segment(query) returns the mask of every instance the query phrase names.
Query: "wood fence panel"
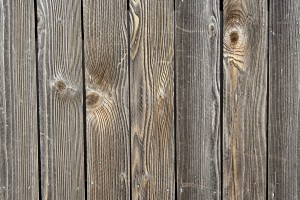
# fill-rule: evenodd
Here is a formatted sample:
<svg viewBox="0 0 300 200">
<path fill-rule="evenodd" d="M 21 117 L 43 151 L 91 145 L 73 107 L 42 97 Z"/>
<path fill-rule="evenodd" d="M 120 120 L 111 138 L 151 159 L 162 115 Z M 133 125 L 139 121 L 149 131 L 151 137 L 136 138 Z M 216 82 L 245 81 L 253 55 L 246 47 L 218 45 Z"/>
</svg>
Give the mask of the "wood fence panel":
<svg viewBox="0 0 300 200">
<path fill-rule="evenodd" d="M 87 153 L 88 177 L 87 181 L 88 193 L 88 199 L 130 199 L 130 147 L 129 124 L 129 101 L 128 56 L 127 7 L 127 0 L 84 0 L 84 36 L 86 80 L 86 100 L 87 122 Z"/>
<path fill-rule="evenodd" d="M 224 53 L 224 69 L 223 128 L 223 170 L 224 174 L 223 199 L 266 199 L 266 165 L 267 161 L 266 154 L 267 112 L 267 56 L 268 44 L 267 29 L 268 25 L 267 0 L 254 0 L 250 1 L 244 0 L 224 0 L 224 25 L 223 29 L 224 43 L 223 49 Z"/>
<path fill-rule="evenodd" d="M 130 0 L 130 6 L 129 16 L 130 24 L 130 75 L 131 123 L 131 139 L 132 199 L 175 199 L 175 178 L 174 117 L 174 13 L 174 4 L 173 0 L 155 0 L 151 1 L 145 0 Z"/>
<path fill-rule="evenodd" d="M 43 199 L 83 199 L 85 196 L 84 171 L 84 159 L 83 94 L 82 55 L 81 16 L 81 4 L 80 0 L 60 0 L 56 1 L 42 0 L 37 0 L 38 31 L 38 56 L 39 78 L 40 123 L 41 161 L 41 193 Z"/>
<path fill-rule="evenodd" d="M 207 1 L 197 1 L 199 0 L 186 1 L 176 0 L 175 10 L 176 12 L 176 27 L 175 31 L 176 39 L 175 43 L 176 51 L 176 120 L 177 174 L 177 199 L 221 199 L 221 191 L 220 138 L 220 114 L 221 110 L 220 99 L 220 23 L 219 0 Z"/>
<path fill-rule="evenodd" d="M 299 52 L 300 44 L 300 1 L 296 0 L 280 1 L 282 0 L 272 0 L 270 3 L 270 20 L 269 41 L 270 47 L 269 64 L 269 87 L 270 91 L 269 96 L 269 112 L 268 157 L 269 165 L 268 182 L 268 199 L 284 199 L 295 200 L 300 198 L 300 190 L 299 186 L 300 178 L 300 135 L 300 50 Z"/>
<path fill-rule="evenodd" d="M 25 1 L 21 0 L 1 0 L 0 3 L 0 199 L 6 200 L 11 199 L 39 199 L 38 164 L 38 137 L 37 104 L 36 67 L 35 34 L 34 1 L 30 0 Z"/>
</svg>

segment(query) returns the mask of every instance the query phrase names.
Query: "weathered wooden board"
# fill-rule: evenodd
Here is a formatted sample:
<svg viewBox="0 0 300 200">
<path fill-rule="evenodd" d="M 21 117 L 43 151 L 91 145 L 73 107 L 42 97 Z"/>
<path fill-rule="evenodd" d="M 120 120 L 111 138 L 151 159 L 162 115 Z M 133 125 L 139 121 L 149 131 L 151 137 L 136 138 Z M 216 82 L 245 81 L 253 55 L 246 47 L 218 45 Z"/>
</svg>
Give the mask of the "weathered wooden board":
<svg viewBox="0 0 300 200">
<path fill-rule="evenodd" d="M 269 96 L 269 123 L 268 146 L 268 164 L 269 168 L 268 179 L 268 199 L 284 199 L 295 200 L 300 198 L 300 189 L 299 185 L 300 177 L 300 172 L 297 170 L 300 169 L 300 78 L 300 16 L 300 1 L 296 0 L 280 1 L 282 0 L 272 0 L 270 3 L 270 19 L 269 42 L 270 47 L 269 54 L 269 71 L 269 87 L 270 91 Z"/>
<path fill-rule="evenodd" d="M 35 26 L 34 11 L 34 0 L 29 0 L 25 1 L 19 0 L 8 1 L 0 0 L 0 199 L 6 200 L 11 199 L 39 199 L 38 166 L 38 143 L 37 98 L 36 70 L 35 33 L 34 24 Z"/>
<path fill-rule="evenodd" d="M 87 181 L 88 193 L 88 199 L 130 199 L 130 147 L 129 122 L 128 57 L 127 7 L 127 0 L 84 0 L 84 31 L 86 82 L 87 133 L 87 151 L 88 177 Z"/>
<path fill-rule="evenodd" d="M 175 152 L 174 143 L 174 59 L 174 2 L 171 0 L 166 0 L 162 1 L 158 0 L 149 1 L 145 0 L 130 0 L 130 6 L 129 16 L 130 24 L 130 84 L 131 114 L 132 118 L 131 122 L 131 145 L 132 149 L 131 153 L 132 173 L 132 199 L 175 199 L 175 161 L 174 156 Z"/>
<path fill-rule="evenodd" d="M 205 1 L 186 1 L 176 0 L 175 10 L 176 12 L 176 46 L 176 116 L 176 131 L 177 175 L 177 195 L 178 199 L 220 199 L 221 195 L 220 135 L 220 74 L 220 23 L 219 0 Z"/>
<path fill-rule="evenodd" d="M 224 0 L 224 25 L 223 29 L 224 43 L 223 49 L 224 53 L 224 66 L 223 131 L 223 170 L 224 174 L 223 199 L 266 199 L 266 135 L 267 131 L 266 126 L 267 108 L 266 104 L 267 92 L 267 50 L 268 44 L 267 29 L 268 25 L 267 4 L 267 0 L 255 0 L 251 1 L 243 0 L 238 1 L 234 0 Z"/>
<path fill-rule="evenodd" d="M 38 51 L 40 120 L 41 164 L 41 193 L 43 199 L 83 199 L 85 195 L 84 172 L 84 140 L 83 117 L 83 91 L 82 60 L 81 19 L 81 4 L 80 0 L 59 0 L 57 1 L 37 0 L 38 30 Z"/>
</svg>

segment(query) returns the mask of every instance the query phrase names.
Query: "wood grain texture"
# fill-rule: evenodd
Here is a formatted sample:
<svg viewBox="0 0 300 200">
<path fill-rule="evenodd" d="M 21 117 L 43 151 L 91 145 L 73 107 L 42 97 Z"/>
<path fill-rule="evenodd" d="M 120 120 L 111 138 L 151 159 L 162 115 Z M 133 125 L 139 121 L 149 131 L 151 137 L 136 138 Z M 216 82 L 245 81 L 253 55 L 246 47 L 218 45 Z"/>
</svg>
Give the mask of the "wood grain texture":
<svg viewBox="0 0 300 200">
<path fill-rule="evenodd" d="M 221 199 L 220 135 L 220 83 L 219 79 L 220 75 L 220 25 L 219 0 L 207 1 L 186 1 L 176 0 L 176 42 L 176 104 L 177 112 L 176 117 L 177 123 L 176 127 L 177 141 L 177 195 L 178 199 Z"/>
<path fill-rule="evenodd" d="M 88 178 L 87 182 L 88 190 L 88 199 L 130 199 L 130 151 L 129 122 L 128 57 L 127 4 L 127 0 L 117 0 L 113 1 L 109 0 L 84 0 L 84 31 L 86 83 L 87 132 L 87 146 Z"/>
<path fill-rule="evenodd" d="M 34 0 L 25 1 L 19 0 L 0 0 L 0 200 L 21 199 L 26 199 L 31 200 L 39 198 L 38 169 L 38 137 L 37 114 L 37 96 L 36 73 L 35 33 L 34 28 L 35 23 L 34 14 Z"/>
<path fill-rule="evenodd" d="M 130 68 L 131 114 L 132 120 L 131 126 L 132 192 L 132 199 L 175 199 L 175 187 L 174 132 L 174 56 L 174 2 L 171 0 L 162 1 L 158 0 L 149 1 L 145 0 L 131 0 L 129 13 L 130 23 Z"/>
<path fill-rule="evenodd" d="M 40 111 L 41 168 L 41 191 L 43 199 L 83 199 L 85 195 L 84 174 L 84 144 L 83 121 L 83 98 L 82 53 L 81 26 L 81 4 L 80 0 L 59 0 L 55 1 L 41 0 L 37 0 L 38 28 L 38 52 Z"/>
<path fill-rule="evenodd" d="M 224 175 L 223 196 L 224 199 L 266 199 L 266 194 L 266 121 L 267 67 L 267 48 L 268 44 L 267 29 L 268 25 L 267 4 L 267 0 L 255 0 L 251 1 L 243 0 L 224 0 L 224 26 L 223 28 L 224 44 L 223 48 L 224 52 L 224 79 L 223 136 L 223 171 Z"/>
<path fill-rule="evenodd" d="M 269 97 L 269 122 L 268 151 L 269 155 L 268 193 L 268 199 L 283 199 L 296 200 L 300 198 L 300 189 L 299 185 L 300 179 L 300 173 L 298 169 L 300 168 L 300 102 L 300 41 L 300 1 L 296 0 L 281 1 L 279 0 L 272 0 L 270 3 L 270 21 L 269 42 L 270 46 L 269 61 L 270 62 L 269 69 L 269 86 L 270 90 Z"/>
</svg>

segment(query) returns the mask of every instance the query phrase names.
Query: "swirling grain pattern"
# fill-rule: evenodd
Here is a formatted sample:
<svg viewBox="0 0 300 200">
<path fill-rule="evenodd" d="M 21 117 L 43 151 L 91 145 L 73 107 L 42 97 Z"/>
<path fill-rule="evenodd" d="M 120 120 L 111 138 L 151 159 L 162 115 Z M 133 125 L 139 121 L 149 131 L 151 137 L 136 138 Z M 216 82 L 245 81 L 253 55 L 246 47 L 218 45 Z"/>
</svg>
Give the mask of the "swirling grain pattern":
<svg viewBox="0 0 300 200">
<path fill-rule="evenodd" d="M 177 123 L 176 136 L 177 172 L 177 199 L 221 199 L 221 176 L 220 153 L 220 114 L 221 110 L 220 101 L 220 83 L 219 79 L 220 75 L 220 26 L 219 1 L 215 0 L 211 1 L 186 1 L 176 0 L 176 27 L 175 31 L 176 35 L 176 102 L 177 111 L 176 117 Z"/>
<path fill-rule="evenodd" d="M 224 88 L 223 129 L 223 173 L 224 171 L 223 196 L 224 199 L 265 199 L 266 195 L 266 120 L 267 70 L 267 49 L 268 45 L 267 38 L 267 29 L 268 25 L 267 10 L 267 0 L 261 0 L 247 1 L 245 0 L 224 0 L 224 25 L 223 29 L 224 37 L 224 44 L 223 48 L 224 52 Z"/>
<path fill-rule="evenodd" d="M 38 141 L 37 108 L 36 62 L 34 24 L 35 26 L 34 11 L 34 0 L 29 0 L 25 1 L 19 0 L 1 0 L 0 3 L 0 200 L 22 199 L 26 199 L 30 200 L 39 199 L 38 166 Z"/>
<path fill-rule="evenodd" d="M 41 194 L 43 199 L 82 199 L 85 197 L 84 174 L 84 153 L 83 114 L 82 50 L 81 29 L 81 4 L 80 0 L 37 0 L 38 30 L 38 56 L 39 78 L 40 113 L 41 165 Z"/>
<path fill-rule="evenodd" d="M 131 139 L 132 199 L 175 199 L 174 148 L 174 107 L 173 103 L 174 93 L 174 20 L 173 1 L 169 0 L 155 0 L 151 1 L 143 0 L 131 0 L 129 13 L 130 23 L 130 84 L 131 114 L 132 118 L 131 123 Z"/>
<path fill-rule="evenodd" d="M 268 150 L 269 154 L 268 193 L 268 199 L 284 199 L 295 200 L 300 199 L 300 189 L 299 185 L 300 181 L 300 128 L 300 39 L 300 1 L 296 0 L 289 0 L 283 1 L 277 0 L 273 0 L 270 6 L 270 25 L 269 36 L 270 52 L 269 59 L 270 63 L 269 70 L 270 79 L 269 108 L 269 125 Z"/>
<path fill-rule="evenodd" d="M 128 61 L 127 4 L 127 0 L 83 0 L 84 24 L 84 37 L 86 80 L 87 135 L 87 159 L 88 175 L 87 179 L 88 195 L 88 199 L 93 199 L 118 200 L 130 198 L 130 157 L 129 118 Z"/>
</svg>

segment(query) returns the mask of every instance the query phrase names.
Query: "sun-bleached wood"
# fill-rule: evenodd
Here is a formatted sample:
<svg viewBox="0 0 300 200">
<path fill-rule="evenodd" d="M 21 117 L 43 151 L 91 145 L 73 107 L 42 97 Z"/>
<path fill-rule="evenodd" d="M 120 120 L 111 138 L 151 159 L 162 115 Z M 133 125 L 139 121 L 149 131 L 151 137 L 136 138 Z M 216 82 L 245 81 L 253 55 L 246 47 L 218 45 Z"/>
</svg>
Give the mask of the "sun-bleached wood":
<svg viewBox="0 0 300 200">
<path fill-rule="evenodd" d="M 268 43 L 267 30 L 268 25 L 267 0 L 224 0 L 224 21 L 223 30 L 224 42 L 223 46 L 224 56 L 223 60 L 224 68 L 223 128 L 223 199 L 254 199 L 258 200 L 266 198 L 266 165 L 267 161 L 266 157 L 267 111 L 267 58 Z"/>
<path fill-rule="evenodd" d="M 300 94 L 300 12 L 300 0 L 271 0 L 270 5 L 269 54 L 269 117 L 268 152 L 268 199 L 281 199 L 296 200 L 300 199 L 300 189 L 299 185 L 300 181 Z"/>
<path fill-rule="evenodd" d="M 87 164 L 88 175 L 87 179 L 88 195 L 88 199 L 130 199 L 130 153 L 129 122 L 128 57 L 127 4 L 127 0 L 83 0 L 84 24 L 84 33 L 86 93 L 87 131 Z"/>
<path fill-rule="evenodd" d="M 220 153 L 220 81 L 220 23 L 219 0 L 203 1 L 195 0 L 187 1 L 176 0 L 175 10 L 176 14 L 176 22 L 175 27 L 176 38 L 175 42 L 176 52 L 176 114 L 176 133 L 177 181 L 177 199 L 221 199 L 221 176 Z"/>
<path fill-rule="evenodd" d="M 37 0 L 38 32 L 38 58 L 40 114 L 41 172 L 41 194 L 43 199 L 84 199 L 85 195 L 84 174 L 84 163 L 83 96 L 82 55 L 81 22 L 81 4 L 80 0 L 61 0 L 55 1 L 41 0 Z"/>
<path fill-rule="evenodd" d="M 175 175 L 174 120 L 174 37 L 174 4 L 173 0 L 155 0 L 151 1 L 145 0 L 131 0 L 129 5 L 130 35 L 130 76 L 131 128 L 131 141 L 132 199 L 175 199 Z"/>
<path fill-rule="evenodd" d="M 38 136 L 37 103 L 36 68 L 35 35 L 34 0 L 1 0 L 0 3 L 0 200 L 22 199 L 26 199 L 30 200 L 39 199 L 38 164 Z"/>
</svg>

